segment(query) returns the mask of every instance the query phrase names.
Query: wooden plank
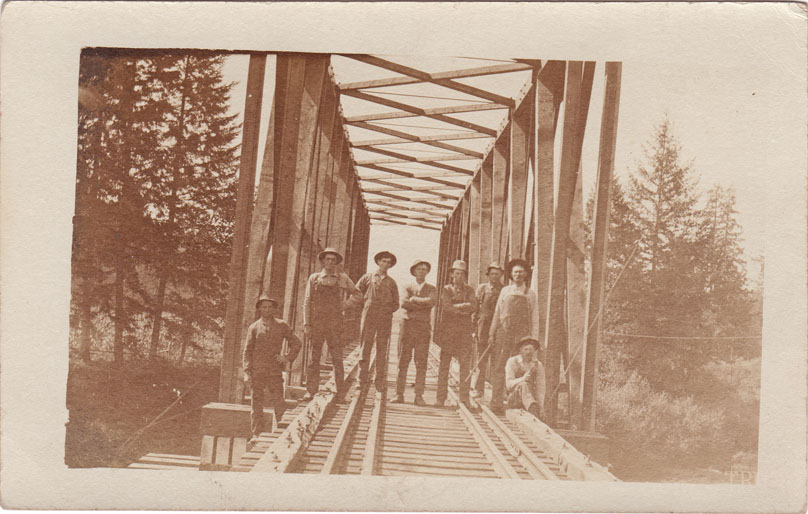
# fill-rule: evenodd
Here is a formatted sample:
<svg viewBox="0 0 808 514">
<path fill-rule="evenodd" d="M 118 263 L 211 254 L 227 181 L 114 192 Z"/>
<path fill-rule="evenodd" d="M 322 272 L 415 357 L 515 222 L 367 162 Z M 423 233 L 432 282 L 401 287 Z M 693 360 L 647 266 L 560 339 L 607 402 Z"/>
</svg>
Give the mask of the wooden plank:
<svg viewBox="0 0 808 514">
<path fill-rule="evenodd" d="M 320 473 L 323 474 L 332 474 L 340 454 L 344 451 L 343 447 L 349 430 L 354 426 L 356 413 L 358 412 L 358 405 L 363 404 L 364 400 L 364 394 L 354 396 L 348 409 L 345 415 L 345 421 L 341 424 L 338 432 L 331 445 Z"/>
<path fill-rule="evenodd" d="M 312 238 L 314 242 L 313 251 L 316 254 L 327 246 L 328 231 L 328 223 L 331 213 L 334 196 L 333 165 L 331 145 L 335 142 L 336 134 L 342 132 L 341 120 L 339 119 L 337 107 L 337 99 L 335 89 L 330 81 L 330 76 L 327 76 L 322 95 L 319 139 L 319 155 L 317 161 L 317 196 Z"/>
<path fill-rule="evenodd" d="M 558 198 L 554 222 L 548 307 L 548 318 L 546 322 L 546 372 L 547 392 L 545 402 L 546 417 L 550 425 L 555 424 L 557 407 L 556 402 L 557 386 L 559 382 L 560 355 L 563 347 L 567 345 L 567 338 L 565 318 L 566 276 L 566 257 L 573 197 L 580 163 L 581 149 L 588 111 L 588 97 L 591 92 L 592 74 L 586 73 L 581 62 L 569 62 L 567 72 L 567 88 L 560 175 L 559 175 Z"/>
<path fill-rule="evenodd" d="M 456 201 L 460 198 L 459 197 L 423 188 L 419 189 L 416 189 L 410 186 L 404 184 L 392 183 L 384 180 L 374 179 L 369 179 L 364 182 L 370 182 L 389 185 L 392 190 L 405 190 L 417 192 L 422 192 L 426 194 L 430 194 L 447 200 Z"/>
<path fill-rule="evenodd" d="M 461 253 L 460 251 L 461 258 L 468 266 L 470 249 L 470 225 L 471 215 L 470 194 L 470 190 L 467 190 L 463 198 L 462 203 L 461 234 Z"/>
<path fill-rule="evenodd" d="M 421 459 L 437 462 L 466 463 L 471 464 L 482 464 L 486 466 L 490 469 L 490 465 L 483 455 L 475 456 L 471 457 L 462 455 L 457 453 L 451 453 L 447 455 L 428 455 L 421 452 L 409 452 L 398 449 L 389 449 L 385 447 L 382 451 L 380 455 L 383 461 L 388 458 L 404 458 L 412 460 L 414 456 Z"/>
<path fill-rule="evenodd" d="M 496 473 L 502 478 L 507 478 L 518 479 L 519 475 L 509 462 L 500 452 L 494 443 L 464 405 L 460 404 L 458 407 L 462 419 L 480 448 L 492 464 Z M 454 393 L 450 388 L 450 394 Z"/>
<path fill-rule="evenodd" d="M 151 454 L 147 454 L 139 459 L 138 462 L 145 464 L 154 464 L 178 467 L 187 467 L 196 468 L 199 464 L 199 459 L 192 460 L 167 457 L 163 457 L 155 456 Z"/>
<path fill-rule="evenodd" d="M 504 266 L 507 259 L 507 234 L 506 229 L 508 225 L 507 208 L 508 166 L 509 137 L 499 137 L 493 148 L 492 164 L 493 168 L 492 232 L 491 251 L 497 261 Z M 504 131 L 507 135 L 508 130 Z"/>
<path fill-rule="evenodd" d="M 407 186 L 406 189 L 413 191 L 434 191 L 453 190 L 458 189 L 454 186 L 441 186 L 437 185 L 433 186 Z M 379 187 L 378 188 L 374 187 L 363 186 L 363 190 L 368 192 L 379 191 L 394 191 L 401 188 L 401 184 L 396 184 L 395 186 Z M 386 181 L 396 179 L 394 178 L 390 179 L 374 178 L 363 178 L 361 182 L 369 182 L 381 184 L 389 182 Z M 454 195 L 453 199 L 456 200 L 460 198 Z"/>
<path fill-rule="evenodd" d="M 381 393 L 377 392 L 374 400 L 373 411 L 371 417 L 361 468 L 361 475 L 374 475 L 376 470 L 377 449 L 379 444 L 380 429 L 381 420 L 383 415 L 382 411 L 386 403 L 386 401 Z"/>
<path fill-rule="evenodd" d="M 403 110 L 389 112 L 351 116 L 346 118 L 346 123 L 353 124 L 357 122 L 396 119 L 423 116 L 429 116 L 443 114 L 450 114 L 485 111 L 507 109 L 507 107 L 492 103 L 476 103 L 471 104 L 423 109 L 419 111 Z M 475 131 L 468 134 L 478 134 L 484 137 L 495 137 L 495 134 L 481 133 Z"/>
<path fill-rule="evenodd" d="M 427 181 L 446 186 L 453 187 L 457 189 L 465 189 L 464 185 L 460 183 L 438 179 L 435 175 L 431 175 L 417 174 L 410 172 L 378 165 L 364 165 L 363 167 L 403 177 Z M 452 177 L 459 178 L 456 173 L 452 175 Z M 466 172 L 469 176 L 472 172 Z M 387 179 L 392 177 L 383 177 Z M 363 177 L 366 179 L 369 177 Z"/>
<path fill-rule="evenodd" d="M 527 188 L 530 136 L 533 111 L 533 95 L 529 93 L 525 99 L 514 112 L 509 126 L 510 146 L 510 167 L 509 194 L 510 198 L 509 227 L 509 252 L 510 258 L 525 258 L 523 245 L 525 225 L 525 207 Z"/>
<path fill-rule="evenodd" d="M 352 219 L 353 198 L 351 188 L 352 179 L 351 166 L 351 158 L 347 142 L 341 130 L 338 138 L 341 146 L 335 149 L 334 155 L 336 171 L 335 177 L 336 185 L 334 212 L 331 229 L 333 236 L 329 236 L 329 244 L 340 250 L 347 250 L 349 244 Z"/>
<path fill-rule="evenodd" d="M 496 65 L 435 73 L 431 73 L 430 76 L 435 79 L 449 79 L 475 77 L 496 74 L 518 72 L 532 69 L 531 65 L 520 63 L 509 63 Z M 397 77 L 341 84 L 338 86 L 341 90 L 374 88 L 395 85 L 416 84 L 424 81 L 415 77 L 410 76 L 408 77 Z"/>
<path fill-rule="evenodd" d="M 242 437 L 237 437 L 232 439 L 232 446 L 231 465 L 235 465 L 238 464 L 242 456 L 246 453 L 247 449 L 247 439 Z"/>
<path fill-rule="evenodd" d="M 592 272 L 588 294 L 586 315 L 588 330 L 585 343 L 581 393 L 583 428 L 594 432 L 596 419 L 595 413 L 598 366 L 598 348 L 601 334 L 600 313 L 602 306 L 606 273 L 606 263 L 612 178 L 614 163 L 620 96 L 622 63 L 608 62 L 605 67 L 606 78 L 604 106 L 602 116 L 595 204 L 593 224 Z"/>
<path fill-rule="evenodd" d="M 587 293 L 586 258 L 582 188 L 583 177 L 579 168 L 572 205 L 569 237 L 567 243 L 567 307 L 566 312 L 568 337 L 567 346 L 564 350 L 563 368 L 566 372 L 565 377 L 568 388 L 568 410 L 571 423 L 577 426 L 581 426 L 580 418 L 581 414 L 580 403 L 581 393 L 580 389 L 582 368 L 582 354 L 579 350 L 584 341 L 586 326 L 586 301 Z"/>
<path fill-rule="evenodd" d="M 216 467 L 226 467 L 230 466 L 230 454 L 232 441 L 232 437 L 216 437 L 216 450 L 214 463 Z"/>
<path fill-rule="evenodd" d="M 386 470 L 398 469 L 412 471 L 420 471 L 439 474 L 445 471 L 460 473 L 464 476 L 486 476 L 493 473 L 490 464 L 484 463 L 485 464 L 459 463 L 454 464 L 446 461 L 433 461 L 422 459 L 415 460 L 411 458 L 389 457 L 382 461 L 382 468 Z"/>
<path fill-rule="evenodd" d="M 222 362 L 220 373 L 219 399 L 223 401 L 235 401 L 240 379 L 239 372 L 242 325 L 245 307 L 244 303 L 249 240 L 253 206 L 253 196 L 257 159 L 263 86 L 266 63 L 266 54 L 251 54 L 249 62 L 242 139 L 240 166 L 237 195 L 234 232 L 229 271 L 229 281 L 227 306 L 225 316 L 225 327 Z"/>
<path fill-rule="evenodd" d="M 430 114 L 424 109 L 384 98 L 374 95 L 351 90 L 342 92 L 342 94 L 370 102 L 405 111 L 410 112 L 419 116 L 425 116 L 448 124 L 452 124 L 464 128 L 495 137 L 497 136 L 496 130 L 477 124 L 442 114 Z"/>
<path fill-rule="evenodd" d="M 534 130 L 533 160 L 535 173 L 533 202 L 534 228 L 534 272 L 532 276 L 533 287 L 537 291 L 540 320 L 539 327 L 540 341 L 544 342 L 547 313 L 547 302 L 549 287 L 550 262 L 554 216 L 554 151 L 557 120 L 560 103 L 564 93 L 564 87 L 566 63 L 562 61 L 549 61 L 535 80 L 536 96 L 536 112 Z"/>
<path fill-rule="evenodd" d="M 346 54 L 345 56 L 365 63 L 418 79 L 424 82 L 428 82 L 472 96 L 480 98 L 509 107 L 514 107 L 514 100 L 510 98 L 473 86 L 463 83 L 458 82 L 450 78 L 435 78 L 429 73 L 375 56 L 369 55 Z"/>
<path fill-rule="evenodd" d="M 431 207 L 452 209 L 452 207 L 447 206 L 430 201 L 416 198 L 411 198 L 384 192 L 375 192 L 371 194 L 382 196 L 384 197 L 402 201 L 409 202 L 419 203 L 432 206 Z"/>
</svg>

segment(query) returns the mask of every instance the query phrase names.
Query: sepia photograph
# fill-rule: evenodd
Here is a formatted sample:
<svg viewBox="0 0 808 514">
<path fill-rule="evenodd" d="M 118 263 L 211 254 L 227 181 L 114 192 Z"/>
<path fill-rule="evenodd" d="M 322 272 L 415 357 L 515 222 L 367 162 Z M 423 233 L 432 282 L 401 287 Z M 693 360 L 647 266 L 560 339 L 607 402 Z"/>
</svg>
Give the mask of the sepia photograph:
<svg viewBox="0 0 808 514">
<path fill-rule="evenodd" d="M 804 147 L 788 156 L 777 149 L 805 138 L 805 112 L 784 118 L 783 83 L 805 84 L 805 71 L 728 54 L 723 62 L 694 62 L 689 66 L 653 58 L 506 47 L 509 53 L 399 45 L 397 53 L 362 44 L 237 47 L 212 40 L 208 45 L 82 44 L 74 56 L 71 190 L 68 195 L 66 283 L 65 338 L 46 343 L 63 348 L 49 364 L 67 372 L 61 380 L 63 466 L 70 472 L 109 470 L 118 480 L 141 477 L 180 485 L 194 475 L 265 480 L 319 475 L 302 484 L 388 476 L 461 491 L 503 481 L 555 483 L 722 485 L 739 492 L 760 485 L 763 371 L 766 367 L 764 317 L 770 281 L 773 196 L 765 192 L 774 162 L 805 162 Z M 802 133 L 766 131 L 776 119 Z M 387 499 L 378 510 L 415 510 L 415 502 L 392 507 Z M 479 510 L 447 502 L 431 510 Z M 778 6 L 803 18 L 803 7 Z M 251 508 L 230 498 L 230 508 Z M 804 225 L 806 210 L 793 214 Z"/>
</svg>

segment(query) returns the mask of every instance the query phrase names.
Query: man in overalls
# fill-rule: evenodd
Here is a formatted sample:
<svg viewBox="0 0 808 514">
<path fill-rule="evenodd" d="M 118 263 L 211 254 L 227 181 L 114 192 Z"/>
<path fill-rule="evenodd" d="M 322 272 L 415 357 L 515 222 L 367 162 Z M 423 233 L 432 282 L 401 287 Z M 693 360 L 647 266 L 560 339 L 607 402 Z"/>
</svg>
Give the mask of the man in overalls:
<svg viewBox="0 0 808 514">
<path fill-rule="evenodd" d="M 373 257 L 378 267 L 376 271 L 367 273 L 361 277 L 357 283 L 357 287 L 364 296 L 364 305 L 361 318 L 360 337 L 362 348 L 362 353 L 360 363 L 360 389 L 368 382 L 370 355 L 375 342 L 376 350 L 376 361 L 375 384 L 377 391 L 384 392 L 386 383 L 387 351 L 392 325 L 392 315 L 399 307 L 399 296 L 396 282 L 386 273 L 396 262 L 396 257 L 388 251 L 381 251 Z"/>
<path fill-rule="evenodd" d="M 426 283 L 425 278 L 431 269 L 431 265 L 427 261 L 418 260 L 410 267 L 410 272 L 416 280 L 405 287 L 405 297 L 401 304 L 406 313 L 401 328 L 399 336 L 399 350 L 398 371 L 395 403 L 404 403 L 404 394 L 408 369 L 410 361 L 414 357 L 416 372 L 414 404 L 421 406 L 426 405 L 423 398 L 431 332 L 431 312 L 437 300 L 437 291 L 433 285 Z"/>
<path fill-rule="evenodd" d="M 464 379 L 468 376 L 471 364 L 473 342 L 472 337 L 473 328 L 472 317 L 477 311 L 477 302 L 473 288 L 467 284 L 467 264 L 461 260 L 456 260 L 450 269 L 451 283 L 444 286 L 440 299 L 441 312 L 439 342 L 441 347 L 436 404 L 438 406 L 444 406 L 448 392 L 448 378 L 452 358 L 457 359 L 460 367 L 460 399 L 467 407 L 471 408 L 469 401 L 469 381 Z"/>
<path fill-rule="evenodd" d="M 244 378 L 251 385 L 251 430 L 252 434 L 251 443 L 255 442 L 264 428 L 263 411 L 264 390 L 268 387 L 273 401 L 273 406 L 276 419 L 280 421 L 286 408 L 284 397 L 282 372 L 289 363 L 294 361 L 301 348 L 302 343 L 285 320 L 275 318 L 278 308 L 278 301 L 262 294 L 256 305 L 262 316 L 248 327 L 244 348 L 243 359 Z M 283 353 L 284 338 L 288 343 L 288 354 Z"/>
<path fill-rule="evenodd" d="M 502 288 L 495 309 L 489 333 L 489 339 L 494 341 L 492 361 L 494 365 L 492 372 L 492 382 L 493 390 L 491 404 L 492 411 L 499 413 L 504 412 L 503 405 L 505 394 L 505 369 L 508 358 L 518 351 L 518 342 L 527 335 L 538 340 L 539 326 L 538 300 L 535 291 L 531 290 L 527 282 L 529 266 L 524 259 L 513 259 L 506 266 L 506 271 L 512 279 L 512 283 Z"/>
<path fill-rule="evenodd" d="M 488 267 L 486 273 L 489 282 L 479 285 L 476 295 L 478 303 L 478 312 L 476 321 L 478 341 L 478 349 L 480 353 L 485 352 L 488 347 L 490 329 L 496 304 L 503 286 L 502 279 L 503 270 L 498 263 L 493 262 Z M 473 396 L 478 397 L 484 396 L 486 379 L 491 360 L 492 349 L 488 349 L 486 356 L 478 364 L 479 371 L 476 381 Z"/>
<path fill-rule="evenodd" d="M 327 343 L 334 371 L 336 386 L 336 398 L 338 402 L 344 398 L 344 371 L 341 336 L 343 325 L 343 308 L 346 297 L 353 296 L 361 298 L 361 294 L 346 273 L 338 271 L 337 267 L 343 260 L 342 255 L 333 248 L 327 248 L 318 254 L 318 259 L 323 266 L 322 271 L 311 274 L 307 283 L 304 301 L 304 323 L 306 336 L 310 338 L 311 346 L 311 357 L 308 365 L 306 381 L 307 393 L 302 400 L 306 401 L 310 399 L 319 391 L 320 375 L 320 360 L 323 344 Z"/>
</svg>

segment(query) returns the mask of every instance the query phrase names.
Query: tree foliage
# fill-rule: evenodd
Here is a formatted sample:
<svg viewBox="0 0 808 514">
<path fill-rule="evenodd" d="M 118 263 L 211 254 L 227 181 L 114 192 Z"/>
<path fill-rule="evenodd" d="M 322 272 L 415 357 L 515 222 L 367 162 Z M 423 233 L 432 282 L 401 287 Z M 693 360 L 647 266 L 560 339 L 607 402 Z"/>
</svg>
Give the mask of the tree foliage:
<svg viewBox="0 0 808 514">
<path fill-rule="evenodd" d="M 181 356 L 204 333 L 220 333 L 226 293 L 226 277 L 235 201 L 239 127 L 228 110 L 231 85 L 222 81 L 223 56 L 210 53 L 140 52 L 89 49 L 82 52 L 79 85 L 91 100 L 80 103 L 73 261 L 73 321 L 79 335 L 82 357 L 89 358 L 91 344 L 104 336 L 98 329 L 106 317 L 113 321 L 112 349 L 115 360 L 122 361 L 125 348 L 133 355 L 156 356 L 162 347 L 176 343 Z"/>
</svg>

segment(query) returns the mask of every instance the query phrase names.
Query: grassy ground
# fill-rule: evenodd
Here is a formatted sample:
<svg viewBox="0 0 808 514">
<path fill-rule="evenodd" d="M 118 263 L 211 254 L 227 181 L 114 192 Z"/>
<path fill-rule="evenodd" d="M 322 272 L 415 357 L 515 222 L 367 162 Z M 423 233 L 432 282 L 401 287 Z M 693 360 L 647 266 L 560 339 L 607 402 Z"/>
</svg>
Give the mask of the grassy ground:
<svg viewBox="0 0 808 514">
<path fill-rule="evenodd" d="M 190 367 L 177 368 L 167 363 L 127 362 L 118 370 L 110 362 L 99 361 L 88 364 L 72 362 L 68 380 L 67 404 L 70 416 L 66 429 L 65 462 L 70 467 L 118 467 L 127 465 L 149 451 L 192 455 L 200 455 L 199 423 L 201 406 L 216 399 L 219 375 L 218 367 Z"/>
</svg>

